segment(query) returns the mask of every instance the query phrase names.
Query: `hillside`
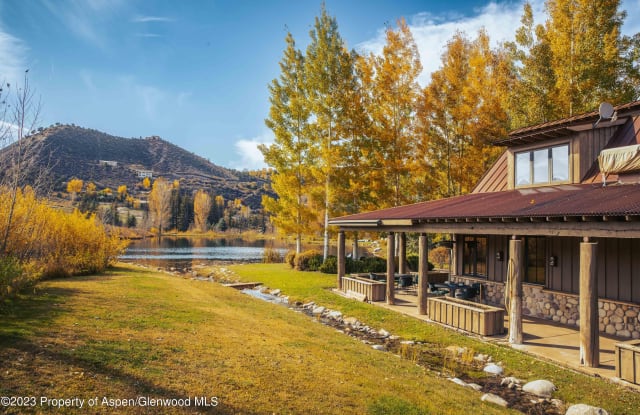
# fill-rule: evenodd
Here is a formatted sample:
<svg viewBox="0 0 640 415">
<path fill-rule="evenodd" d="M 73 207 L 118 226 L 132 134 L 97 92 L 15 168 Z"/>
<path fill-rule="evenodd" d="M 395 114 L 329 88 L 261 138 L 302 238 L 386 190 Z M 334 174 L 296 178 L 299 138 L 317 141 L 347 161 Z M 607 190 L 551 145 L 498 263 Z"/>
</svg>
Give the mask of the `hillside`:
<svg viewBox="0 0 640 415">
<path fill-rule="evenodd" d="M 57 125 L 42 130 L 28 138 L 38 143 L 35 164 L 37 168 L 48 166 L 51 189 L 56 192 L 65 192 L 67 181 L 75 177 L 87 182 L 94 182 L 99 189 L 107 187 L 114 189 L 123 184 L 132 190 L 143 179 L 142 174 L 152 174 L 152 178 L 163 177 L 171 181 L 180 180 L 181 188 L 187 191 L 205 189 L 216 195 L 221 195 L 227 200 L 242 199 L 244 204 L 254 209 L 259 208 L 266 181 L 247 173 L 221 167 L 156 136 L 138 139 L 117 137 L 95 130 L 69 125 Z"/>
</svg>

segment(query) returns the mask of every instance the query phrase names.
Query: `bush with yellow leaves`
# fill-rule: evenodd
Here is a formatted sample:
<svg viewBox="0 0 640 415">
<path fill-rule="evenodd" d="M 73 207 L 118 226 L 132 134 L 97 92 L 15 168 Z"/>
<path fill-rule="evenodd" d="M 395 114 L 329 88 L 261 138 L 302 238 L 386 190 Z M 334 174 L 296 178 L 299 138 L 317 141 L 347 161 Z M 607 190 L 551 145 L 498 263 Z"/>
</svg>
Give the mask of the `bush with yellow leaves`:
<svg viewBox="0 0 640 415">
<path fill-rule="evenodd" d="M 14 192 L 0 188 L 0 275 L 0 298 L 11 294 L 41 277 L 57 277 L 100 272 L 113 263 L 126 247 L 126 242 L 119 239 L 117 235 L 109 235 L 103 225 L 93 216 L 87 217 L 76 210 L 72 214 L 50 207 L 45 200 L 37 197 L 32 189 L 28 188 Z"/>
</svg>

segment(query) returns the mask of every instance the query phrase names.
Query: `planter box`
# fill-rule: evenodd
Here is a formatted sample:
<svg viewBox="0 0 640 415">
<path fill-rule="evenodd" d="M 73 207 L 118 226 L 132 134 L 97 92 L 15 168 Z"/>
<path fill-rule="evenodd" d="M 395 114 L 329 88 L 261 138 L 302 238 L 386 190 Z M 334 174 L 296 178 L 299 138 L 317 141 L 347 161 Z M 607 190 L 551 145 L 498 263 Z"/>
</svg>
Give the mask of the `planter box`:
<svg viewBox="0 0 640 415">
<path fill-rule="evenodd" d="M 353 292 L 361 294 L 365 296 L 365 300 L 370 302 L 377 301 L 384 301 L 386 297 L 386 283 L 372 280 L 355 276 L 351 277 L 342 277 L 342 289 L 345 293 L 349 292 Z"/>
<path fill-rule="evenodd" d="M 635 384 L 640 384 L 640 340 L 634 340 L 618 343 L 615 344 L 616 373 L 616 377 Z"/>
<path fill-rule="evenodd" d="M 463 330 L 485 336 L 501 334 L 504 332 L 504 309 L 464 300 L 448 297 L 428 297 L 428 316 L 431 320 Z"/>
</svg>

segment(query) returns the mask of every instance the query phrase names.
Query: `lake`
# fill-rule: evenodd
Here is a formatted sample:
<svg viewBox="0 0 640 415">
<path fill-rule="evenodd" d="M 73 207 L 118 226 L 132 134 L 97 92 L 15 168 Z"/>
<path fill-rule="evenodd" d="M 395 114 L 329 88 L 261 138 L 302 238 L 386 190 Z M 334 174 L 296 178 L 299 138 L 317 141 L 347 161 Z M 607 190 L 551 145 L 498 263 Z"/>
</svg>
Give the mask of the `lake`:
<svg viewBox="0 0 640 415">
<path fill-rule="evenodd" d="M 150 238 L 132 241 L 125 253 L 120 259 L 125 262 L 131 262 L 166 268 L 190 268 L 197 264 L 206 264 L 212 262 L 258 262 L 262 261 L 264 250 L 268 248 L 276 249 L 284 256 L 288 249 L 283 243 L 263 240 L 254 240 L 250 241 L 232 238 L 228 239 L 224 238 L 217 239 L 182 237 L 164 237 L 160 238 Z"/>
</svg>

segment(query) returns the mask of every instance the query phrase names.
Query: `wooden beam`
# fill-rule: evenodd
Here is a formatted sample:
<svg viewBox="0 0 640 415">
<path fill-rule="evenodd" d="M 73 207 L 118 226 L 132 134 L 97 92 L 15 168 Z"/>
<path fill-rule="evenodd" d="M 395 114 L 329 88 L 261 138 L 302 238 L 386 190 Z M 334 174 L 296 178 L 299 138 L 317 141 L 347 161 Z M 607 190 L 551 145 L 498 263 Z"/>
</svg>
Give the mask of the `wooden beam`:
<svg viewBox="0 0 640 415">
<path fill-rule="evenodd" d="M 427 315 L 427 306 L 428 274 L 428 237 L 426 233 L 421 233 L 419 237 L 419 257 L 418 280 L 418 313 L 421 315 Z"/>
<path fill-rule="evenodd" d="M 394 232 L 389 232 L 387 238 L 387 277 L 386 296 L 387 304 L 392 305 L 395 303 L 395 274 L 395 236 Z"/>
<path fill-rule="evenodd" d="M 338 231 L 337 252 L 337 286 L 338 290 L 342 290 L 342 279 L 345 275 L 346 260 L 345 253 L 345 231 Z"/>
<path fill-rule="evenodd" d="M 599 328 L 597 298 L 597 265 L 596 261 L 597 247 L 597 243 L 590 242 L 585 237 L 586 241 L 580 243 L 579 298 L 580 332 L 580 364 L 587 367 L 599 367 Z"/>
<path fill-rule="evenodd" d="M 398 269 L 400 274 L 404 274 L 407 272 L 406 241 L 406 233 L 402 231 L 399 235 L 398 260 L 399 260 Z"/>
<path fill-rule="evenodd" d="M 510 259 L 507 280 L 507 284 L 508 292 L 504 292 L 508 299 L 509 325 L 509 344 L 522 344 L 523 340 L 522 319 L 522 284 L 524 273 L 524 257 L 523 240 L 513 238 L 509 242 Z"/>
</svg>

